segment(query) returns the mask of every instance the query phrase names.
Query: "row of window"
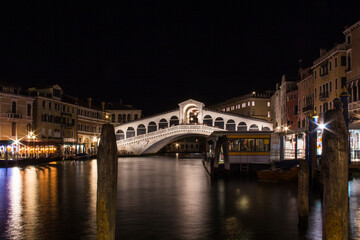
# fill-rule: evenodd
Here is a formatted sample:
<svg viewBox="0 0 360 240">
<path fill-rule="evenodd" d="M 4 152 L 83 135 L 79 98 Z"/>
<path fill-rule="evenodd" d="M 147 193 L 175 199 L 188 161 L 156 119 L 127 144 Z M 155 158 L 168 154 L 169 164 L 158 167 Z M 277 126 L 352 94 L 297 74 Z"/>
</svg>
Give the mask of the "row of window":
<svg viewBox="0 0 360 240">
<path fill-rule="evenodd" d="M 269 152 L 270 150 L 270 139 L 267 138 L 263 139 L 249 139 L 245 138 L 247 139 L 233 139 L 229 140 L 229 151 L 232 152 Z"/>
<path fill-rule="evenodd" d="M 319 76 L 322 76 L 320 77 L 327 75 L 332 69 L 332 62 L 330 59 L 327 64 L 325 64 L 320 67 L 319 68 Z M 346 56 L 341 56 L 341 66 L 346 66 Z M 338 65 L 338 61 L 337 57 L 335 57 L 334 62 L 334 67 L 335 69 Z M 317 77 L 317 71 L 314 71 L 314 79 L 318 78 Z M 350 58 L 349 61 L 350 63 Z"/>
<path fill-rule="evenodd" d="M 127 114 L 118 114 L 117 118 L 117 122 L 119 122 L 119 123 L 131 121 L 131 115 L 129 114 L 125 115 Z M 115 122 L 116 118 L 115 120 L 116 115 L 114 114 L 112 114 L 111 117 L 111 122 Z M 134 120 L 137 120 L 139 118 L 138 114 L 135 114 L 134 116 Z"/>
<path fill-rule="evenodd" d="M 11 108 L 11 113 L 17 113 L 17 103 L 14 101 L 12 101 Z M 27 107 L 26 112 L 27 116 L 31 116 L 31 111 L 32 109 L 31 104 L 27 104 Z"/>
<path fill-rule="evenodd" d="M 324 84 L 319 86 L 319 98 L 322 98 L 329 97 L 328 94 L 333 91 L 333 87 L 331 79 L 328 83 L 324 83 Z M 341 77 L 341 87 L 345 86 L 346 84 L 346 77 Z M 336 90 L 340 87 L 338 83 L 338 78 L 335 78 L 334 82 L 335 84 L 334 89 L 335 87 L 335 91 Z M 318 89 L 314 88 L 314 94 L 316 100 L 317 94 L 317 90 Z"/>
<path fill-rule="evenodd" d="M 101 113 L 97 111 L 88 111 L 80 109 L 78 109 L 78 115 L 83 116 L 90 117 L 98 119 L 104 119 L 104 115 Z"/>
<path fill-rule="evenodd" d="M 59 116 L 49 115 L 45 114 L 41 114 L 41 121 L 44 122 L 52 122 L 60 124 L 61 122 L 61 117 Z"/>
<path fill-rule="evenodd" d="M 221 109 L 221 111 L 226 112 L 232 111 L 236 109 L 246 108 L 247 106 L 250 107 L 250 105 L 253 106 L 255 106 L 255 101 L 248 101 L 246 104 L 246 102 L 239 104 L 238 104 L 224 108 Z M 270 107 L 270 102 L 267 102 L 267 107 Z"/>
<path fill-rule="evenodd" d="M 101 133 L 101 127 L 97 126 L 91 126 L 84 124 L 78 124 L 78 130 L 83 131 L 98 133 Z"/>
</svg>

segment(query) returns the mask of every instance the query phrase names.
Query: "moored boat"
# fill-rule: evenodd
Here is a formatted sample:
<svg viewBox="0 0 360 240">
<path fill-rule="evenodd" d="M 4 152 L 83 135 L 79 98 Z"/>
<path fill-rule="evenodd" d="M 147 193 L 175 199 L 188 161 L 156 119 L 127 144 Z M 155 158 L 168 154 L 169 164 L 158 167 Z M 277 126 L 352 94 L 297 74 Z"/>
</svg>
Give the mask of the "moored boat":
<svg viewBox="0 0 360 240">
<path fill-rule="evenodd" d="M 263 170 L 257 172 L 257 176 L 259 180 L 272 181 L 290 181 L 297 180 L 298 174 L 298 167 L 293 167 L 288 169 L 278 168 Z"/>
</svg>

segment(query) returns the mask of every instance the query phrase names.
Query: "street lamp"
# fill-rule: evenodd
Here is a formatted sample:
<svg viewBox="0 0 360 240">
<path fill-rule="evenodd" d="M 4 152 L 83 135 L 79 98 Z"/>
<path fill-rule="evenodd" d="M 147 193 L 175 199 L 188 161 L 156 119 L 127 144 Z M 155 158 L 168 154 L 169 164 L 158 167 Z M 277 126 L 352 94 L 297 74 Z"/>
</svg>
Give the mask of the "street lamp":
<svg viewBox="0 0 360 240">
<path fill-rule="evenodd" d="M 176 143 L 177 152 L 179 152 L 179 145 L 180 144 Z"/>
</svg>

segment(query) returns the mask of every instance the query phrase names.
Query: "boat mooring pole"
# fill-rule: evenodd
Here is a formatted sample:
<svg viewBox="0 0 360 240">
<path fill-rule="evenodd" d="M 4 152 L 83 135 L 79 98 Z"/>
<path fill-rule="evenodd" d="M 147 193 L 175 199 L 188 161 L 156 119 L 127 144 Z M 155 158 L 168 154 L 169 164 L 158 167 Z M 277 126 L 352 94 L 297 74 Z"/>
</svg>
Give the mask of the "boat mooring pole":
<svg viewBox="0 0 360 240">
<path fill-rule="evenodd" d="M 345 121 L 341 110 L 330 110 L 325 113 L 325 122 L 328 126 L 324 129 L 323 136 L 323 161 L 322 165 L 323 177 L 323 212 L 322 216 L 323 228 L 323 239 L 329 240 L 338 239 L 348 239 L 348 150 L 348 133 Z"/>
<path fill-rule="evenodd" d="M 300 160 L 299 166 L 298 179 L 298 206 L 299 222 L 299 226 L 303 226 L 307 224 L 308 220 L 309 204 L 309 169 L 308 164 L 306 160 Z"/>
<path fill-rule="evenodd" d="M 115 134 L 114 127 L 110 124 L 105 124 L 102 128 L 101 136 L 98 150 L 97 159 L 98 178 L 97 193 L 97 240 L 115 240 L 115 230 L 116 208 L 117 184 L 117 180 L 118 160 Z"/>
</svg>

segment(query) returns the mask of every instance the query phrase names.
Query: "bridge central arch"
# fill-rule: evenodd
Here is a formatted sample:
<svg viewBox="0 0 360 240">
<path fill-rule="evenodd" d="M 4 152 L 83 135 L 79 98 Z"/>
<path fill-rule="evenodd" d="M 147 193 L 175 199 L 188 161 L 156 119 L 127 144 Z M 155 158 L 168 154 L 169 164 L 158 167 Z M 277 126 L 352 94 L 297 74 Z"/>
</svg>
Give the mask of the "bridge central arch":
<svg viewBox="0 0 360 240">
<path fill-rule="evenodd" d="M 129 122 L 123 123 L 115 127 L 115 131 L 117 139 L 118 150 L 120 154 L 132 154 L 155 153 L 168 143 L 177 139 L 189 136 L 208 136 L 214 131 L 272 131 L 272 123 L 265 120 L 217 111 L 212 109 L 206 109 L 204 104 L 194 100 L 190 99 L 179 104 L 179 109 L 175 109 L 170 111 L 136 120 Z"/>
</svg>

